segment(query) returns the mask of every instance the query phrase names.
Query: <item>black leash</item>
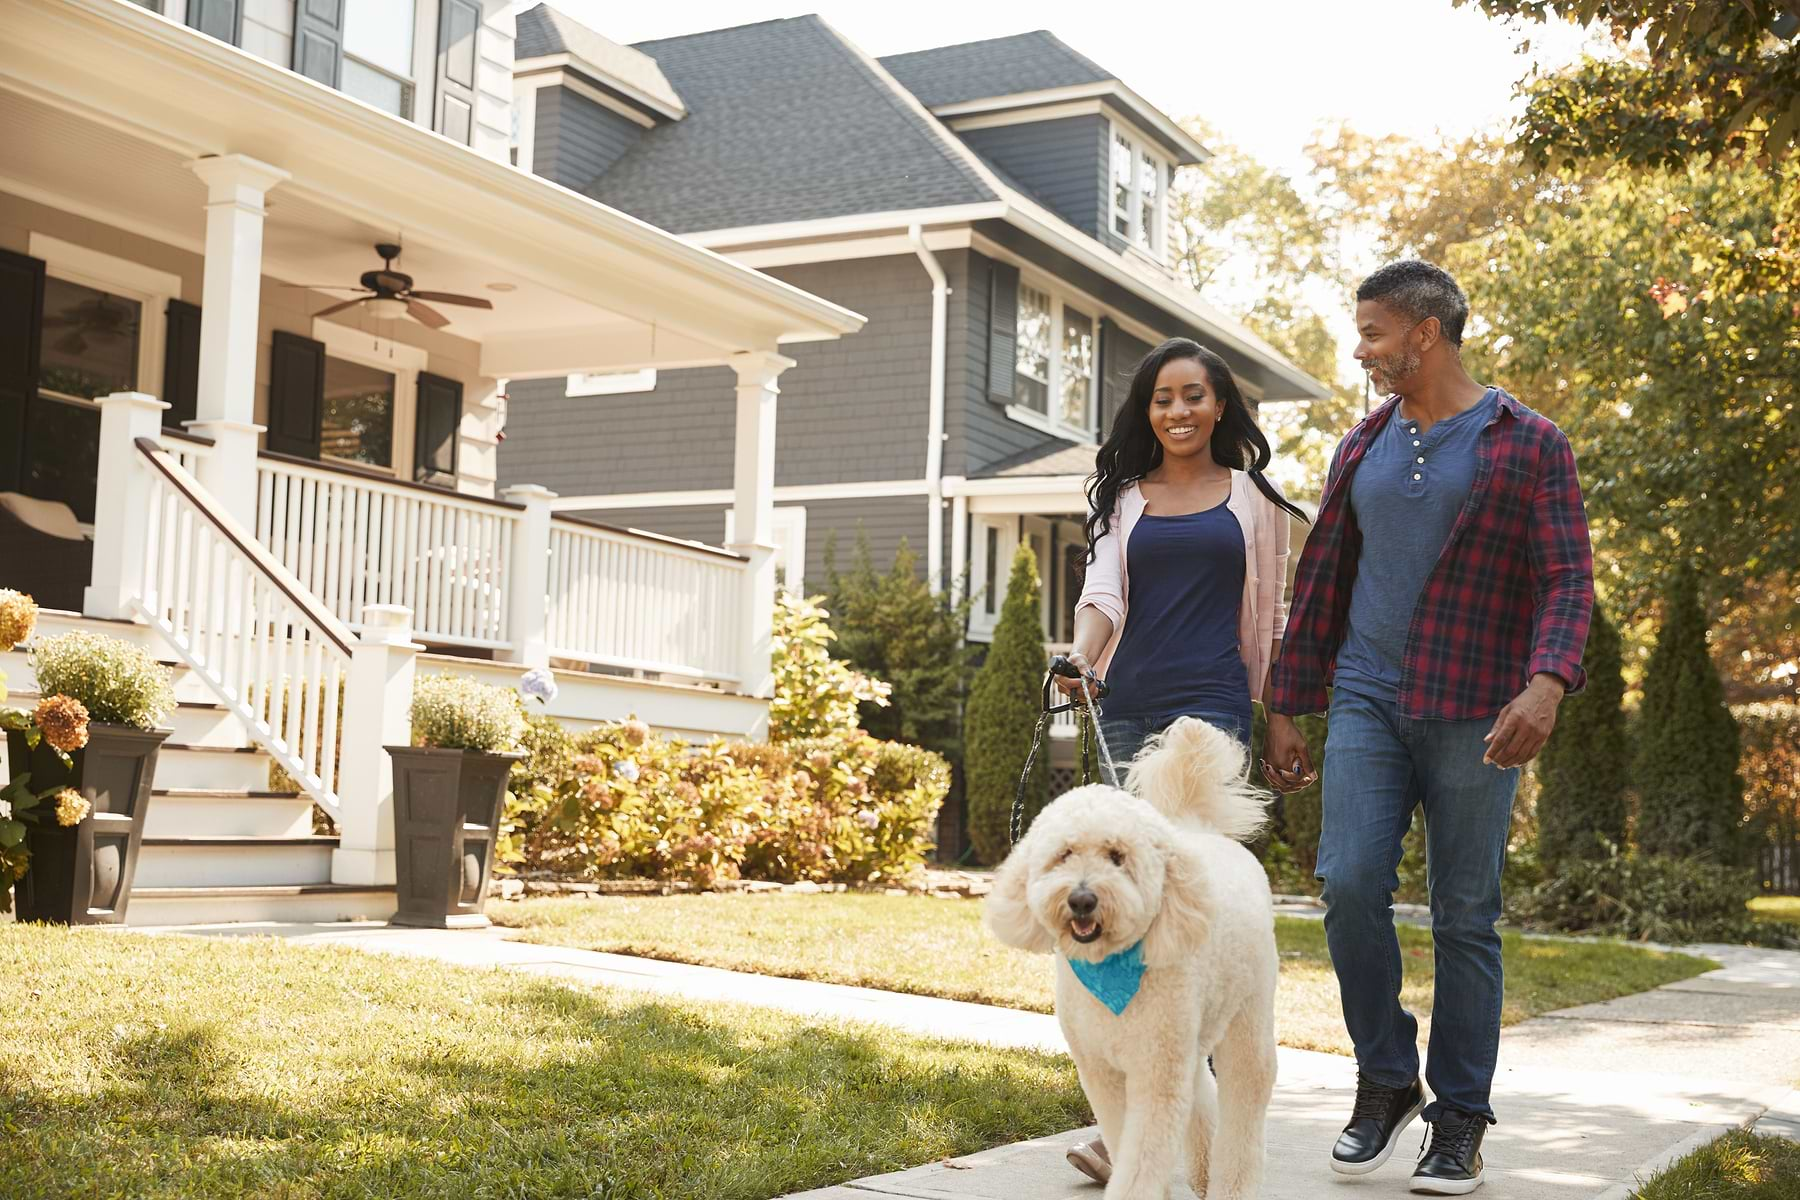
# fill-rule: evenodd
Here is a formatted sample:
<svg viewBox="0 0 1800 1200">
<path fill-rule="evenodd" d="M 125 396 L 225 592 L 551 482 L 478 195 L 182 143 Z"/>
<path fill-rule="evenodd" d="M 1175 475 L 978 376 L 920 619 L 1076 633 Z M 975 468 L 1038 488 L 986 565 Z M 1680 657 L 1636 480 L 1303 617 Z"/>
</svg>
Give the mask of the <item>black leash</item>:
<svg viewBox="0 0 1800 1200">
<path fill-rule="evenodd" d="M 1055 715 L 1070 711 L 1076 712 L 1077 732 L 1077 784 L 1105 782 L 1114 787 L 1120 786 L 1118 773 L 1099 723 L 1097 702 L 1110 694 L 1110 687 L 1091 672 L 1084 672 L 1061 654 L 1052 659 L 1042 687 L 1040 715 L 1036 724 L 1030 749 L 1016 789 L 1009 822 L 1009 842 L 1016 844 L 1021 835 L 1028 782 L 1047 730 Z M 1053 679 L 1057 676 L 1078 679 L 1082 697 L 1059 704 L 1052 704 Z M 1099 751 L 1098 759 L 1092 754 L 1096 745 Z"/>
</svg>

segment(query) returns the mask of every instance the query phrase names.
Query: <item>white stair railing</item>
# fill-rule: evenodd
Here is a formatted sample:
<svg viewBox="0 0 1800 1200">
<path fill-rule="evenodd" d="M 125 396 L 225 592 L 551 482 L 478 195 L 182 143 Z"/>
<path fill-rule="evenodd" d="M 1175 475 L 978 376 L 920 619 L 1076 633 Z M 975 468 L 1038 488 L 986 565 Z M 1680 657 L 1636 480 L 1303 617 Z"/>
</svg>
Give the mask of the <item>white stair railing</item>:
<svg viewBox="0 0 1800 1200">
<path fill-rule="evenodd" d="M 357 637 L 211 498 L 171 452 L 154 439 L 140 436 L 134 443 L 148 472 L 147 500 L 142 515 L 142 577 L 132 602 L 137 614 L 158 629 L 178 655 L 247 728 L 251 736 L 316 803 L 341 819 L 337 772 L 339 747 L 344 731 L 340 704 Z"/>
</svg>

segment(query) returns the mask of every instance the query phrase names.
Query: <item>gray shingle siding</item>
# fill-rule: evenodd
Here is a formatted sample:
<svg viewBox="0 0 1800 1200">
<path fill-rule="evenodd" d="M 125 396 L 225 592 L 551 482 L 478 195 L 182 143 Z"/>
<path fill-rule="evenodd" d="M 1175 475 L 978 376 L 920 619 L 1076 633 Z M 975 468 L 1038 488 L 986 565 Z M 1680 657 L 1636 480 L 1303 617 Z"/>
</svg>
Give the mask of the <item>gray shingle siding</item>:
<svg viewBox="0 0 1800 1200">
<path fill-rule="evenodd" d="M 534 173 L 575 190 L 583 190 L 623 155 L 645 130 L 630 120 L 564 86 L 542 87 L 537 94 L 532 163 Z"/>
<path fill-rule="evenodd" d="M 931 305 L 929 277 L 911 255 L 774 268 L 767 273 L 870 317 L 863 331 L 841 339 L 783 348 L 798 363 L 781 376 L 777 419 L 776 474 L 778 486 L 923 478 L 928 416 Z M 500 446 L 500 476 L 505 484 L 536 482 L 565 495 L 729 488 L 732 484 L 735 429 L 735 375 L 724 367 L 660 372 L 653 392 L 616 396 L 566 397 L 564 379 L 522 380 L 510 384 L 507 438 Z"/>
<path fill-rule="evenodd" d="M 1110 124 L 1100 113 L 1047 121 L 968 130 L 961 134 L 963 140 L 1031 195 L 1084 232 L 1099 237 L 1107 214 L 1106 197 Z"/>
</svg>

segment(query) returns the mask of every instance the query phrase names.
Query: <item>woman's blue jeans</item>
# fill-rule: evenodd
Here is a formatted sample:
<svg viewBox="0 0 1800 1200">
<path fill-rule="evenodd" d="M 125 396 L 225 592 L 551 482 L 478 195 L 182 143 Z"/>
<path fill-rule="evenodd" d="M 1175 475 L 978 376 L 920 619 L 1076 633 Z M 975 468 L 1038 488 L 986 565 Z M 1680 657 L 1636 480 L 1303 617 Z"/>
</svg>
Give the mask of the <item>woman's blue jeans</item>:
<svg viewBox="0 0 1800 1200">
<path fill-rule="evenodd" d="M 1494 925 L 1501 915 L 1501 881 L 1518 773 L 1481 762 L 1493 718 L 1464 721 L 1415 720 L 1400 716 L 1396 703 L 1339 690 L 1332 694 L 1324 759 L 1322 828 L 1316 874 L 1324 886 L 1326 936 L 1361 1076 L 1387 1086 L 1405 1087 L 1418 1076 L 1417 1021 L 1400 1004 L 1403 962 L 1391 909 L 1403 844 L 1415 807 L 1423 806 L 1436 974 L 1425 1077 L 1433 1097 L 1424 1117 L 1435 1121 L 1446 1107 L 1494 1121 L 1489 1095 L 1497 1057 L 1503 994 L 1501 939 Z"/>
<path fill-rule="evenodd" d="M 1173 724 L 1178 717 L 1162 720 L 1128 717 L 1108 718 L 1102 709 L 1100 724 L 1110 754 L 1122 773 L 1127 765 L 1150 738 Z M 1251 712 L 1247 706 L 1241 713 L 1195 712 L 1181 715 L 1196 717 L 1230 733 L 1247 746 L 1251 735 Z"/>
</svg>

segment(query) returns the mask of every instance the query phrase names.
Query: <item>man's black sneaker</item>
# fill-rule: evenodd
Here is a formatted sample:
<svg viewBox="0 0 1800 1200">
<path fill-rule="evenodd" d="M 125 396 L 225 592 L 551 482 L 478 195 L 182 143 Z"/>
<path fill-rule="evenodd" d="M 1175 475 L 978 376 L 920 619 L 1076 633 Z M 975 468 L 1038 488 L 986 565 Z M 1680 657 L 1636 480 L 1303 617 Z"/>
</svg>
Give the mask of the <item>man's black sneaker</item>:
<svg viewBox="0 0 1800 1200">
<path fill-rule="evenodd" d="M 1351 1118 L 1335 1144 L 1331 1156 L 1331 1168 L 1341 1175 L 1363 1175 L 1378 1169 L 1391 1155 L 1403 1130 L 1421 1111 L 1425 1104 L 1424 1090 L 1417 1078 L 1404 1088 L 1392 1088 L 1358 1076 L 1357 1093 Z"/>
<path fill-rule="evenodd" d="M 1483 1166 L 1480 1150 L 1487 1123 L 1482 1117 L 1446 1109 L 1442 1116 L 1431 1124 L 1430 1143 L 1413 1174 L 1410 1186 L 1411 1192 L 1435 1195 L 1461 1195 L 1474 1191 L 1483 1182 Z"/>
</svg>

